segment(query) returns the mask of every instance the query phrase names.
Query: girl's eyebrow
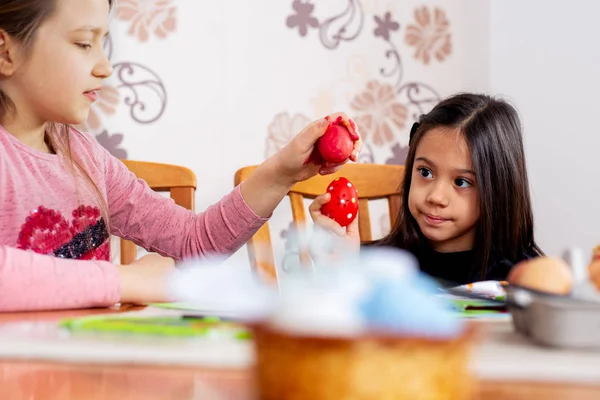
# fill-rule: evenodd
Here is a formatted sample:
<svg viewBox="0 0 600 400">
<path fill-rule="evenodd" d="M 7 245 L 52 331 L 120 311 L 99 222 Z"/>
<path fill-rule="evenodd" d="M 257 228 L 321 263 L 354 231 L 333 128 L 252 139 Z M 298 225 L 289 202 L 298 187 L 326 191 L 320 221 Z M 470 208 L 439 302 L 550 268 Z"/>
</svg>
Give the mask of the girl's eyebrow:
<svg viewBox="0 0 600 400">
<path fill-rule="evenodd" d="M 467 169 L 456 169 L 456 172 L 463 174 L 469 174 L 475 176 L 476 176 L 475 172 L 473 170 Z"/>
<path fill-rule="evenodd" d="M 474 176 L 476 176 L 475 172 L 473 170 L 469 169 L 459 168 L 454 168 L 455 172 L 463 174 L 470 174 Z M 425 157 L 418 157 L 414 160 L 417 161 L 421 161 L 431 165 L 431 166 L 436 167 L 436 164 L 432 161 Z"/>
<path fill-rule="evenodd" d="M 435 166 L 435 163 L 434 163 L 425 157 L 418 157 L 414 160 L 417 161 L 422 161 L 424 162 L 432 165 Z"/>
<path fill-rule="evenodd" d="M 74 32 L 90 31 L 95 34 L 100 34 L 104 33 L 103 36 L 104 37 L 108 36 L 109 32 L 103 28 L 99 27 L 95 27 L 90 25 L 86 25 L 81 27 L 74 30 Z"/>
</svg>

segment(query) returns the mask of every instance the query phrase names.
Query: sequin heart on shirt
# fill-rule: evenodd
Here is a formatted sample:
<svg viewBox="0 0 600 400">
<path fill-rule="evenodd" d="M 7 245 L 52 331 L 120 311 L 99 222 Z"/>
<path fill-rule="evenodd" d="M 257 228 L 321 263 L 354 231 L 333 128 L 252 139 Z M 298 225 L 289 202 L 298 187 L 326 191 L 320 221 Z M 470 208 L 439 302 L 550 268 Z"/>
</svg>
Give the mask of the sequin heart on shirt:
<svg viewBox="0 0 600 400">
<path fill-rule="evenodd" d="M 17 248 L 25 250 L 30 250 L 40 254 L 52 255 L 62 258 L 93 260 L 110 260 L 110 245 L 109 236 L 105 221 L 101 216 L 100 210 L 96 207 L 86 206 L 80 206 L 72 212 L 73 219 L 69 221 L 63 217 L 60 212 L 40 206 L 29 215 L 21 228 L 17 242 Z"/>
</svg>

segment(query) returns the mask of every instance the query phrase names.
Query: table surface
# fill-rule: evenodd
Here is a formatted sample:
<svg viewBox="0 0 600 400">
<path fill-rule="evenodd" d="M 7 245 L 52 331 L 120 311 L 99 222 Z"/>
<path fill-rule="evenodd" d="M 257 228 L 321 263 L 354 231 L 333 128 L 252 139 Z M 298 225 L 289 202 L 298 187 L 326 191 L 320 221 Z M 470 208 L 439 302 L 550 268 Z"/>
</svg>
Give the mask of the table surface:
<svg viewBox="0 0 600 400">
<path fill-rule="evenodd" d="M 114 365 L 87 365 L 40 361 L 29 361 L 0 359 L 0 398 L 15 400 L 27 399 L 82 400 L 116 399 L 123 400 L 193 400 L 200 399 L 223 400 L 256 400 L 253 387 L 253 369 L 241 370 L 223 370 L 193 367 L 170 367 Z M 600 399 L 600 385 L 549 382 L 507 381 L 484 381 L 480 382 L 480 393 L 479 398 L 489 400 L 500 400 L 541 399 L 548 400 L 579 399 Z M 0 314 L 0 323 L 30 321 L 53 321 L 68 317 L 134 310 L 137 308 L 123 307 L 119 309 L 100 309 L 54 312 L 16 313 Z"/>
</svg>

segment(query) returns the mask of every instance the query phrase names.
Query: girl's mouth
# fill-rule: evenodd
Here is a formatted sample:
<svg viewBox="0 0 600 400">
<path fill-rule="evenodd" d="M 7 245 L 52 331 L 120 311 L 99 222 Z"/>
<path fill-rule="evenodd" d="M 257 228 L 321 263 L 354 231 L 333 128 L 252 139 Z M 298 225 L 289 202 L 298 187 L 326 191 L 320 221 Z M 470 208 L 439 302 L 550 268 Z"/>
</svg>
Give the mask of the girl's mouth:
<svg viewBox="0 0 600 400">
<path fill-rule="evenodd" d="M 98 93 L 97 90 L 91 90 L 93 91 L 88 91 L 83 93 L 85 97 L 87 97 L 90 101 L 94 102 L 96 101 L 98 97 Z"/>
<path fill-rule="evenodd" d="M 430 225 L 440 225 L 450 220 L 436 215 L 430 214 L 424 214 L 424 218 L 426 222 Z"/>
</svg>

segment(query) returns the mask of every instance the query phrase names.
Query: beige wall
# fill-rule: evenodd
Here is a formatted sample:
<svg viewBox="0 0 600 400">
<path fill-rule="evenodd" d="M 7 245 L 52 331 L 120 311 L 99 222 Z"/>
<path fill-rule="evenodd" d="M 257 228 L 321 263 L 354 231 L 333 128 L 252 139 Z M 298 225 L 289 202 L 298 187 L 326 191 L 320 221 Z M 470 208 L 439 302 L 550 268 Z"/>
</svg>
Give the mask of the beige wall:
<svg viewBox="0 0 600 400">
<path fill-rule="evenodd" d="M 491 0 L 491 86 L 494 91 L 508 94 L 519 109 L 524 123 L 526 152 L 528 158 L 539 244 L 550 254 L 560 255 L 568 246 L 580 246 L 587 252 L 600 242 L 600 214 L 597 209 L 600 190 L 600 136 L 598 127 L 600 80 L 598 72 L 600 67 L 600 26 L 596 23 L 600 10 L 600 3 L 586 0 L 558 1 L 529 0 Z"/>
</svg>

